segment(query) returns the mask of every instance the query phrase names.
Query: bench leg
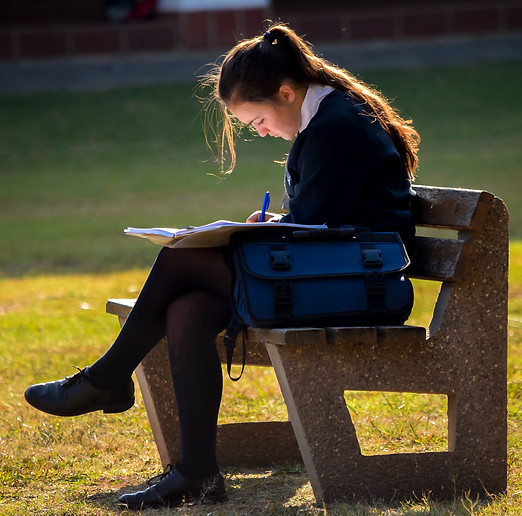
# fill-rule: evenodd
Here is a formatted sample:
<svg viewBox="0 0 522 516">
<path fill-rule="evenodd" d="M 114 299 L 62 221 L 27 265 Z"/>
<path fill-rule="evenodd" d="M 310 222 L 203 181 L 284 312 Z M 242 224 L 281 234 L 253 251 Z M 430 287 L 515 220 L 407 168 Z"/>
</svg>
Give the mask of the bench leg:
<svg viewBox="0 0 522 516">
<path fill-rule="evenodd" d="M 284 422 L 250 422 L 219 425 L 217 435 L 218 460 L 221 466 L 239 465 L 248 466 L 268 466 L 302 461 L 291 424 Z M 168 350 L 166 341 L 162 339 L 142 362 L 136 371 L 136 374 L 157 448 L 163 465 L 174 464 L 178 461 L 181 449 L 177 408 L 169 369 L 168 365 Z"/>
<path fill-rule="evenodd" d="M 313 491 L 318 503 L 329 503 L 345 500 L 398 500 L 428 494 L 436 499 L 450 499 L 458 492 L 468 492 L 473 496 L 496 492 L 505 488 L 502 451 L 505 434 L 500 427 L 499 445 L 490 448 L 491 440 L 477 444 L 477 436 L 482 435 L 483 424 L 478 419 L 488 413 L 485 400 L 478 406 L 470 406 L 471 395 L 465 391 L 449 396 L 448 452 L 403 453 L 384 455 L 362 455 L 353 424 L 344 397 L 344 390 L 374 390 L 378 379 L 383 381 L 379 390 L 415 392 L 430 392 L 428 383 L 422 385 L 424 370 L 419 382 L 401 384 L 407 375 L 398 370 L 393 375 L 380 364 L 391 363 L 399 351 L 392 346 L 385 346 L 379 361 L 372 359 L 373 350 L 348 345 L 332 347 L 324 342 L 318 342 L 314 345 L 288 345 L 268 344 L 267 348 L 279 381 Z M 412 366 L 406 371 L 414 377 L 415 369 L 422 370 L 412 351 Z M 455 425 L 460 428 L 456 446 Z M 356 360 L 359 353 L 369 359 Z M 417 359 L 425 356 L 419 353 Z"/>
<path fill-rule="evenodd" d="M 307 349 L 267 344 L 267 349 L 281 388 L 306 470 L 316 499 L 318 503 L 332 501 L 328 491 L 333 486 L 336 492 L 343 491 L 346 486 L 340 477 L 349 464 L 357 463 L 361 456 L 360 448 L 354 427 L 345 403 L 342 390 L 338 395 L 329 396 L 309 395 L 315 390 L 303 388 L 303 379 L 321 382 L 321 378 L 317 376 L 313 366 L 314 361 L 303 360 L 303 354 L 307 353 Z M 327 343 L 322 341 L 319 346 Z M 326 394 L 324 390 L 319 391 Z"/>
<path fill-rule="evenodd" d="M 136 374 L 155 441 L 163 467 L 169 464 L 176 464 L 179 458 L 181 449 L 179 431 L 179 421 L 169 366 L 165 367 L 168 362 L 168 352 L 167 341 L 162 339 L 136 369 Z"/>
</svg>

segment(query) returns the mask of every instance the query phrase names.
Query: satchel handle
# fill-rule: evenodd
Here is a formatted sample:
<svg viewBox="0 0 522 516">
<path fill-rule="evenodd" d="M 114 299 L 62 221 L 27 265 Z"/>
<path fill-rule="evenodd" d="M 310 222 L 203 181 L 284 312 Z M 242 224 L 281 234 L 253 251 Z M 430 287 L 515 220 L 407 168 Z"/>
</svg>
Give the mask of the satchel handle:
<svg viewBox="0 0 522 516">
<path fill-rule="evenodd" d="M 246 363 L 246 347 L 245 328 L 243 324 L 239 321 L 235 315 L 233 315 L 225 332 L 223 339 L 223 343 L 225 344 L 227 357 L 227 370 L 229 378 L 233 381 L 238 381 L 243 374 Z M 233 377 L 231 374 L 232 360 L 237 338 L 240 332 L 242 335 L 243 346 L 242 367 L 239 376 Z"/>
<path fill-rule="evenodd" d="M 315 238 L 315 239 L 319 238 L 320 239 L 325 238 L 329 239 L 333 237 L 343 237 L 354 236 L 357 228 L 350 226 L 345 226 L 338 228 L 327 228 L 304 230 L 298 230 L 291 232 L 295 240 L 302 240 Z"/>
</svg>

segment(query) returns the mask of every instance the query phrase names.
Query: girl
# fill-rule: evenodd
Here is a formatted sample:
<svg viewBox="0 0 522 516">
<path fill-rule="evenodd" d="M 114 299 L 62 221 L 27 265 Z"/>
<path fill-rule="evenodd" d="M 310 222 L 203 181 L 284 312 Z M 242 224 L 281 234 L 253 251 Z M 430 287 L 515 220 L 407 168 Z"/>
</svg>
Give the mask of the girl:
<svg viewBox="0 0 522 516">
<path fill-rule="evenodd" d="M 213 85 L 212 101 L 216 101 L 223 117 L 219 143 L 223 171 L 230 172 L 235 163 L 234 128 L 236 122 L 252 127 L 263 137 L 267 135 L 293 141 L 286 164 L 285 184 L 290 210 L 284 215 L 266 212 L 264 221 L 282 221 L 302 224 L 355 225 L 381 231 L 398 231 L 407 245 L 411 245 L 414 234 L 412 218 L 410 185 L 417 166 L 418 135 L 409 122 L 403 120 L 378 92 L 313 53 L 309 45 L 284 24 L 274 24 L 261 36 L 240 42 L 226 55 L 221 65 L 204 83 Z M 219 502 L 226 498 L 226 487 L 216 459 L 216 428 L 222 388 L 221 366 L 215 345 L 216 337 L 227 325 L 231 317 L 230 296 L 231 281 L 226 248 L 186 249 L 162 248 L 132 311 L 112 346 L 98 361 L 71 377 L 29 387 L 25 395 L 28 402 L 39 410 L 61 416 L 71 416 L 98 410 L 117 412 L 129 409 L 134 403 L 134 387 L 131 375 L 139 363 L 163 336 L 167 335 L 171 371 L 179 415 L 182 449 L 178 464 L 154 485 L 143 491 L 121 496 L 119 502 L 130 509 L 176 505 L 193 496 Z M 261 212 L 254 212 L 246 222 L 259 222 Z M 231 158 L 228 171 L 224 159 L 225 154 Z"/>
</svg>

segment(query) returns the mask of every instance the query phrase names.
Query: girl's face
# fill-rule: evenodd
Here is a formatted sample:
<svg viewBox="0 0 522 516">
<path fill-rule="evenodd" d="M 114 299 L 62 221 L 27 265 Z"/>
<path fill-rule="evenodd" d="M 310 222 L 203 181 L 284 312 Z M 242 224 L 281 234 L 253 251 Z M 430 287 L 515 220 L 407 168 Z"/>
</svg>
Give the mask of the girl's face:
<svg viewBox="0 0 522 516">
<path fill-rule="evenodd" d="M 283 84 L 273 100 L 262 101 L 258 102 L 230 102 L 227 107 L 232 114 L 234 116 L 245 125 L 251 125 L 258 133 L 262 137 L 269 135 L 273 137 L 278 137 L 287 140 L 292 140 L 297 134 L 300 124 L 300 111 L 303 98 L 291 87 Z"/>
</svg>

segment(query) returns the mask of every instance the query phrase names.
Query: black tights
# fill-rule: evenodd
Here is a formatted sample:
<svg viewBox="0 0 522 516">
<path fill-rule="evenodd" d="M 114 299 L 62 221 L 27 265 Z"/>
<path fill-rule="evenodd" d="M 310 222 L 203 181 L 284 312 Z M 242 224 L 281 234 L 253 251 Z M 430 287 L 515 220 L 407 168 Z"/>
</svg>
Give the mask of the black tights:
<svg viewBox="0 0 522 516">
<path fill-rule="evenodd" d="M 171 371 L 179 415 L 182 451 L 178 469 L 186 476 L 192 478 L 205 477 L 218 472 L 216 453 L 216 429 L 223 384 L 221 366 L 215 344 L 216 337 L 226 326 L 231 317 L 230 300 L 230 274 L 222 250 L 218 248 L 188 249 L 175 249 L 163 248 L 159 254 L 132 311 L 111 348 L 90 368 L 94 383 L 101 388 L 111 388 L 128 380 L 139 363 L 163 336 L 167 335 Z"/>
</svg>

